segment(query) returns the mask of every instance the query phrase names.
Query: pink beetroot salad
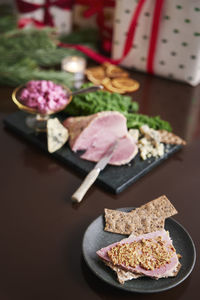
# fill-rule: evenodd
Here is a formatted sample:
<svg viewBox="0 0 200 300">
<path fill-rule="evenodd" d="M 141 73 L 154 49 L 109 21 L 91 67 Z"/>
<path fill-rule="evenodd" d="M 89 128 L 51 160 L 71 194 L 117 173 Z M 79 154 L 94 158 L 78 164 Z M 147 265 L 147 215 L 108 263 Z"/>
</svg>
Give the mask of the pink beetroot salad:
<svg viewBox="0 0 200 300">
<path fill-rule="evenodd" d="M 20 98 L 21 103 L 31 108 L 32 108 L 36 109 L 39 113 L 44 114 L 51 112 L 55 112 L 57 111 L 66 105 L 69 100 L 69 98 L 66 91 L 60 86 L 51 81 L 43 80 L 33 80 L 28 82 L 26 86 L 21 93 Z"/>
</svg>

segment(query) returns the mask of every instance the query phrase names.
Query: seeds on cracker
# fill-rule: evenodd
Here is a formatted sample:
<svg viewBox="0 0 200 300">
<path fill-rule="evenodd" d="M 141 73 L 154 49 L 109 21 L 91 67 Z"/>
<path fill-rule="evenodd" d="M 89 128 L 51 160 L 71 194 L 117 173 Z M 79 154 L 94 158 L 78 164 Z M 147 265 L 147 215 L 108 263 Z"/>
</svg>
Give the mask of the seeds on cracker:
<svg viewBox="0 0 200 300">
<path fill-rule="evenodd" d="M 153 270 L 161 267 L 165 265 L 170 263 L 175 251 L 173 244 L 168 247 L 166 241 L 161 237 L 163 236 L 159 236 L 154 239 L 148 238 L 150 239 L 142 239 L 138 241 L 134 241 L 129 243 L 121 244 L 119 243 L 111 248 L 107 253 L 111 261 L 115 265 L 122 265 L 129 266 L 135 268 L 139 265 L 142 268 L 146 270 Z"/>
<path fill-rule="evenodd" d="M 176 250 L 173 245 L 168 231 L 162 229 L 162 230 L 145 234 L 140 235 L 139 237 L 131 236 L 120 241 L 109 245 L 101 249 L 96 252 L 99 258 L 109 266 L 113 270 L 116 272 L 118 280 L 121 284 L 128 280 L 135 279 L 141 276 L 145 276 L 157 279 L 176 276 L 181 266 Z"/>
<path fill-rule="evenodd" d="M 145 215 L 152 215 L 155 217 L 160 218 L 158 217 L 163 217 L 164 219 L 172 216 L 178 213 L 177 211 L 168 198 L 164 195 L 161 196 L 147 203 L 136 209 L 138 214 Z"/>
<path fill-rule="evenodd" d="M 142 216 L 137 213 L 137 210 L 133 210 L 133 211 L 129 213 L 121 212 L 121 211 L 105 209 L 105 226 L 104 230 L 110 232 L 128 235 L 132 234 L 136 236 L 146 233 L 163 229 L 164 227 L 164 218 L 161 217 L 157 218 L 149 216 L 145 217 L 144 215 Z"/>
<path fill-rule="evenodd" d="M 111 262 L 104 260 L 104 263 L 109 267 L 115 272 L 116 272 L 117 278 L 119 282 L 119 283 L 124 284 L 125 281 L 133 279 L 136 279 L 143 276 L 142 274 L 132 272 L 128 271 L 125 270 L 119 267 L 112 264 Z"/>
<path fill-rule="evenodd" d="M 155 231 L 163 229 L 164 225 L 165 219 L 178 213 L 175 208 L 165 195 L 164 196 L 159 197 L 132 211 L 128 213 L 123 212 L 115 210 L 105 209 L 105 226 L 104 230 L 115 233 L 124 234 L 128 235 L 129 234 L 138 235 Z"/>
<path fill-rule="evenodd" d="M 158 131 L 160 135 L 160 139 L 162 143 L 171 144 L 182 145 L 186 145 L 186 141 L 181 138 L 173 133 L 171 132 L 169 132 L 165 130 L 160 130 Z"/>
<path fill-rule="evenodd" d="M 168 232 L 164 228 L 165 219 L 177 213 L 175 208 L 165 195 L 163 195 L 127 213 L 121 211 L 105 209 L 105 230 L 115 233 L 130 234 L 129 237 L 100 249 L 96 252 L 100 259 L 104 261 L 106 265 L 116 272 L 118 280 L 121 284 L 128 280 L 135 279 L 142 276 L 145 276 L 157 279 L 168 277 L 173 277 L 177 275 L 181 266 L 179 259 Z"/>
</svg>

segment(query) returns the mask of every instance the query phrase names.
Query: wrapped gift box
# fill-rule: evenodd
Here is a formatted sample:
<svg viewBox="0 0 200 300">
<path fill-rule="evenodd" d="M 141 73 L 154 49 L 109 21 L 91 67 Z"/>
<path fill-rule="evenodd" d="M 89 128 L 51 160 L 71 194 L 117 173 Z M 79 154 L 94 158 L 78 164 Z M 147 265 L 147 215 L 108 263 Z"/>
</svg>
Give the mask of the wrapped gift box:
<svg viewBox="0 0 200 300">
<path fill-rule="evenodd" d="M 59 34 L 66 34 L 71 32 L 72 26 L 72 17 L 71 8 L 73 1 L 69 0 L 59 0 L 55 1 L 47 0 L 16 0 L 16 5 L 18 10 L 19 18 L 19 24 L 26 24 L 20 27 L 29 26 L 34 26 L 38 27 L 47 26 L 51 26 L 56 28 Z"/>
<path fill-rule="evenodd" d="M 126 67 L 130 67 L 141 71 L 153 73 L 157 75 L 167 77 L 172 79 L 184 81 L 194 86 L 200 83 L 200 0 L 194 0 L 189 1 L 185 0 L 164 0 L 158 0 L 154 1 L 150 0 L 142 0 L 138 1 L 132 0 L 116 0 L 114 27 L 112 50 L 112 55 L 113 59 L 119 59 L 123 57 L 124 47 L 129 36 L 129 50 L 127 54 L 120 64 Z M 133 38 L 130 37 L 130 27 L 137 9 L 140 4 L 140 11 L 139 11 Z M 156 26 L 157 21 L 157 36 L 152 30 L 152 26 Z M 149 63 L 152 59 L 152 66 L 153 70 L 149 70 Z M 160 15 L 154 16 L 160 7 Z"/>
</svg>

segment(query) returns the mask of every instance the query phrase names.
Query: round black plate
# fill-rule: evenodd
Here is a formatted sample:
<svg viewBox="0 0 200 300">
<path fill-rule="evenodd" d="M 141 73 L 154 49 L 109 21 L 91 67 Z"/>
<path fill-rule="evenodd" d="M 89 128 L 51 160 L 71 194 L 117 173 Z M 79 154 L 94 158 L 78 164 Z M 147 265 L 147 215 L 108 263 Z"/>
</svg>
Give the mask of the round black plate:
<svg viewBox="0 0 200 300">
<path fill-rule="evenodd" d="M 178 222 L 171 218 L 168 218 L 165 223 L 165 229 L 169 231 L 174 246 L 178 253 L 182 255 L 182 257 L 180 261 L 182 266 L 177 276 L 172 278 L 164 278 L 157 280 L 145 277 L 131 280 L 124 283 L 124 285 L 120 284 L 117 280 L 116 274 L 99 259 L 96 253 L 96 251 L 128 236 L 111 233 L 104 231 L 104 216 L 101 215 L 91 223 L 84 234 L 82 247 L 84 259 L 91 270 L 100 278 L 104 281 L 113 286 L 130 292 L 151 293 L 159 292 L 173 288 L 185 280 L 190 274 L 194 266 L 196 258 L 196 252 L 194 244 L 188 232 Z M 120 210 L 128 212 L 134 208 L 121 208 Z"/>
</svg>

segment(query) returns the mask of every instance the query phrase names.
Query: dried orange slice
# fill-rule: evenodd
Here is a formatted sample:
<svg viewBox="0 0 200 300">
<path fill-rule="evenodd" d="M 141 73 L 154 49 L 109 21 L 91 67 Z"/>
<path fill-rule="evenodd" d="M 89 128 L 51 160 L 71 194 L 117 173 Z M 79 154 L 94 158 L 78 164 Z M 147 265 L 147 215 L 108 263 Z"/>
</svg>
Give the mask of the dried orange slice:
<svg viewBox="0 0 200 300">
<path fill-rule="evenodd" d="M 129 75 L 130 74 L 119 67 L 111 64 L 108 64 L 104 67 L 106 67 L 106 70 L 105 71 L 107 76 L 111 78 L 128 77 Z"/>
<path fill-rule="evenodd" d="M 113 86 L 120 89 L 121 88 L 122 88 L 128 92 L 132 92 L 138 90 L 140 85 L 139 86 L 139 82 L 130 78 L 116 78 L 112 80 L 112 82 Z"/>
<path fill-rule="evenodd" d="M 85 73 L 87 76 L 88 80 L 95 84 L 100 84 L 102 80 L 107 76 L 105 76 L 105 72 L 103 68 L 103 67 L 99 66 L 101 67 L 97 67 L 89 68 L 85 71 Z"/>
<path fill-rule="evenodd" d="M 97 66 L 99 67 L 93 67 L 86 69 L 85 73 L 87 74 L 91 74 L 95 76 L 96 75 L 100 76 L 105 77 L 105 72 L 103 67 L 101 66 Z"/>
<path fill-rule="evenodd" d="M 112 64 L 108 62 L 104 62 L 102 65 L 102 66 L 105 70 L 110 66 L 114 66 Z"/>
<path fill-rule="evenodd" d="M 108 62 L 106 62 L 102 64 L 103 65 L 92 67 L 86 69 L 85 73 L 89 81 L 90 81 L 95 84 L 99 84 L 103 85 L 105 90 L 112 92 L 117 92 L 115 93 L 123 94 L 127 92 L 132 92 L 136 91 L 139 87 L 139 82 L 130 78 L 129 73 L 124 70 L 121 68 Z"/>
<path fill-rule="evenodd" d="M 105 89 L 111 92 L 122 94 L 123 94 L 127 91 L 121 88 L 117 88 L 112 85 L 112 80 L 110 78 L 106 77 L 101 83 L 102 83 Z"/>
<path fill-rule="evenodd" d="M 87 74 L 87 76 L 88 80 L 96 85 L 98 85 L 102 83 L 102 81 L 105 77 L 102 79 L 101 78 L 100 76 L 99 78 L 95 76 L 95 77 L 91 74 Z"/>
</svg>

